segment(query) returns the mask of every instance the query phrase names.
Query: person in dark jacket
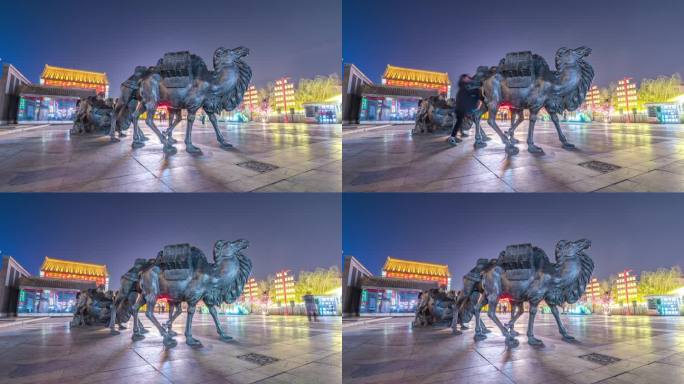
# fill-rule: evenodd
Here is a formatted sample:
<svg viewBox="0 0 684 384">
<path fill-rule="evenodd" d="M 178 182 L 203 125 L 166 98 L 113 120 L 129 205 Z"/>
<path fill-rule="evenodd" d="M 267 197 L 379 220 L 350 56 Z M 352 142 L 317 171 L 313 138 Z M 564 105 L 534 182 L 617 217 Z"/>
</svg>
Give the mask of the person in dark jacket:
<svg viewBox="0 0 684 384">
<path fill-rule="evenodd" d="M 459 88 L 456 97 L 455 109 L 456 115 L 456 120 L 452 131 L 448 141 L 451 145 L 455 145 L 461 140 L 456 137 L 457 133 L 460 131 L 463 137 L 464 126 L 466 118 L 479 108 L 479 103 L 482 98 L 479 87 L 473 87 L 472 84 L 473 79 L 468 74 L 462 74 L 459 78 L 458 86 Z"/>
</svg>

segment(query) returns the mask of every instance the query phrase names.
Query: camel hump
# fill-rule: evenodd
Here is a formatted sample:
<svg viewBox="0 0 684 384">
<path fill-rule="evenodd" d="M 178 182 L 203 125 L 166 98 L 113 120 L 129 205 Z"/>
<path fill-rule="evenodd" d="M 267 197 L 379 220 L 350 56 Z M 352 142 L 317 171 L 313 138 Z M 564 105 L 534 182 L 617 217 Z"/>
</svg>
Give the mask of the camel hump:
<svg viewBox="0 0 684 384">
<path fill-rule="evenodd" d="M 156 264 L 163 270 L 186 269 L 192 269 L 200 260 L 204 260 L 206 263 L 206 258 L 202 251 L 195 247 L 187 243 L 167 245 L 159 253 L 156 260 Z"/>
<path fill-rule="evenodd" d="M 171 88 L 183 88 L 189 85 L 195 77 L 199 68 L 203 65 L 206 69 L 206 66 L 200 58 L 187 51 L 181 51 L 177 52 L 171 52 L 165 53 L 163 57 L 157 62 L 157 69 L 162 79 L 164 86 Z M 201 64 L 196 61 L 200 60 Z"/>
<path fill-rule="evenodd" d="M 548 257 L 546 255 L 543 250 L 528 243 L 523 244 L 509 245 L 500 255 L 496 264 L 505 270 L 535 270 L 542 267 L 544 264 L 549 263 Z"/>
<path fill-rule="evenodd" d="M 506 79 L 508 87 L 517 88 L 530 86 L 537 75 L 534 56 L 531 51 L 508 52 L 505 57 L 499 62 L 498 71 Z"/>
</svg>

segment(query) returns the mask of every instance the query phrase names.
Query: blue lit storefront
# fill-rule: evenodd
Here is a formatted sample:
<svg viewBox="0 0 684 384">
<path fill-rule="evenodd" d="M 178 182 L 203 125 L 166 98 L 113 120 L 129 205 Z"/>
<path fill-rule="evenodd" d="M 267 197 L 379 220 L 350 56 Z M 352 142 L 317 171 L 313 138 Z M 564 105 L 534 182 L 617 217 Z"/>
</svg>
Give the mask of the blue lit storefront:
<svg viewBox="0 0 684 384">
<path fill-rule="evenodd" d="M 79 99 L 91 96 L 95 96 L 95 90 L 64 88 L 53 86 L 47 86 L 31 84 L 20 87 L 17 117 L 18 123 L 69 123 L 73 122 L 78 106 Z"/>
<path fill-rule="evenodd" d="M 17 304 L 17 316 L 71 316 L 74 312 L 77 300 L 78 293 L 85 289 L 96 288 L 96 283 L 93 281 L 75 281 L 51 278 L 33 277 L 21 277 L 18 283 L 19 289 Z"/>
<path fill-rule="evenodd" d="M 413 316 L 418 302 L 419 296 L 423 291 L 434 288 L 438 288 L 438 282 L 421 281 L 392 278 L 371 276 L 362 278 L 361 283 L 361 294 L 359 312 L 360 316 Z"/>
<path fill-rule="evenodd" d="M 410 123 L 414 123 L 420 101 L 431 96 L 438 96 L 438 90 L 432 90 L 381 85 L 364 85 L 361 92 L 361 105 L 359 111 L 359 121 L 362 123 L 373 123 L 386 122 L 399 123 L 403 122 Z"/>
</svg>

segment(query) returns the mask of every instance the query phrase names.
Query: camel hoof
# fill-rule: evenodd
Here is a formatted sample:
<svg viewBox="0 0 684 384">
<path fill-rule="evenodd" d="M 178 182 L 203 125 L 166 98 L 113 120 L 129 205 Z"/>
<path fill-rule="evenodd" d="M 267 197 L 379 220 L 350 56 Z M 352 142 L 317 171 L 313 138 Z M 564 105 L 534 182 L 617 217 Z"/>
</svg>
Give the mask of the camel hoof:
<svg viewBox="0 0 684 384">
<path fill-rule="evenodd" d="M 528 144 L 528 152 L 533 153 L 542 153 L 544 152 L 542 148 L 533 144 Z"/>
<path fill-rule="evenodd" d="M 220 147 L 224 149 L 233 148 L 233 145 L 229 143 L 224 141 L 218 140 Z"/>
<path fill-rule="evenodd" d="M 143 340 L 146 337 L 142 334 L 136 333 L 132 335 L 132 340 L 135 341 Z"/>
<path fill-rule="evenodd" d="M 515 337 L 519 335 L 520 334 L 516 331 L 512 330 L 508 332 L 510 333 L 510 334 Z"/>
<path fill-rule="evenodd" d="M 149 330 L 144 328 L 143 327 L 140 331 L 140 333 L 144 334 L 149 332 Z"/>
<path fill-rule="evenodd" d="M 186 144 L 186 151 L 189 153 L 202 153 L 201 149 L 191 144 Z"/>
<path fill-rule="evenodd" d="M 177 152 L 177 148 L 170 144 L 166 144 L 163 148 L 163 152 L 167 154 L 176 154 Z"/>
<path fill-rule="evenodd" d="M 519 153 L 519 149 L 515 146 L 511 144 L 506 146 L 505 151 L 508 155 L 516 155 Z"/>
<path fill-rule="evenodd" d="M 132 148 L 137 149 L 137 148 L 141 148 L 145 146 L 145 143 L 141 141 L 133 141 L 132 146 Z"/>
<path fill-rule="evenodd" d="M 485 328 L 483 331 L 483 333 L 487 334 L 493 332 L 489 329 Z"/>
<path fill-rule="evenodd" d="M 512 337 L 506 339 L 505 343 L 507 347 L 514 348 L 519 346 L 519 341 L 516 339 Z"/>
<path fill-rule="evenodd" d="M 574 337 L 566 334 L 567 335 L 563 335 L 563 340 L 566 341 L 570 342 L 576 340 Z"/>
<path fill-rule="evenodd" d="M 457 329 L 453 328 L 452 331 L 452 335 L 462 335 L 463 333 L 463 332 Z"/>
<path fill-rule="evenodd" d="M 177 332 L 170 330 L 167 331 L 167 332 L 170 336 L 174 337 L 177 336 Z"/>
<path fill-rule="evenodd" d="M 543 342 L 539 339 L 536 338 L 532 336 L 528 336 L 528 344 L 531 345 L 535 346 L 536 345 L 543 345 Z"/>
<path fill-rule="evenodd" d="M 147 136 L 143 135 L 141 137 L 142 142 L 143 141 L 148 141 L 149 139 Z"/>
<path fill-rule="evenodd" d="M 451 146 L 455 146 L 457 145 L 457 141 L 455 137 L 450 136 L 447 141 Z"/>
<path fill-rule="evenodd" d="M 192 337 L 186 337 L 186 344 L 190 346 L 202 346 L 202 344 L 199 340 Z"/>
<path fill-rule="evenodd" d="M 167 140 L 168 143 L 172 144 L 176 144 L 177 142 L 177 140 L 171 137 L 168 137 Z"/>
<path fill-rule="evenodd" d="M 462 325 L 460 326 L 462 330 L 466 330 L 470 328 L 469 327 L 465 325 Z"/>
<path fill-rule="evenodd" d="M 177 346 L 177 341 L 171 337 L 164 337 L 163 344 L 165 347 L 172 348 L 176 346 Z"/>
<path fill-rule="evenodd" d="M 568 142 L 564 142 L 562 145 L 563 148 L 566 149 L 572 149 L 576 148 L 575 145 Z"/>
<path fill-rule="evenodd" d="M 474 335 L 474 340 L 477 341 L 481 341 L 486 339 L 488 337 L 484 334 L 481 334 L 479 333 Z"/>
<path fill-rule="evenodd" d="M 491 137 L 487 136 L 486 134 L 484 137 L 483 135 L 483 140 L 486 141 L 490 141 L 491 139 Z"/>
<path fill-rule="evenodd" d="M 112 329 L 110 331 L 110 335 L 119 335 L 120 333 L 119 331 Z"/>
<path fill-rule="evenodd" d="M 483 141 L 476 141 L 473 145 L 474 148 L 477 149 L 483 148 L 487 146 L 487 143 Z"/>
<path fill-rule="evenodd" d="M 120 324 L 119 326 L 118 326 L 120 330 L 125 330 L 128 328 L 125 326 Z"/>
<path fill-rule="evenodd" d="M 120 139 L 117 138 L 112 136 L 111 138 L 110 136 L 110 142 L 120 142 Z"/>
<path fill-rule="evenodd" d="M 518 144 L 519 142 L 519 140 L 512 137 L 510 138 L 510 142 L 514 144 Z"/>
<path fill-rule="evenodd" d="M 230 341 L 234 339 L 230 336 L 226 335 L 218 335 L 220 336 L 220 340 L 225 341 Z"/>
</svg>

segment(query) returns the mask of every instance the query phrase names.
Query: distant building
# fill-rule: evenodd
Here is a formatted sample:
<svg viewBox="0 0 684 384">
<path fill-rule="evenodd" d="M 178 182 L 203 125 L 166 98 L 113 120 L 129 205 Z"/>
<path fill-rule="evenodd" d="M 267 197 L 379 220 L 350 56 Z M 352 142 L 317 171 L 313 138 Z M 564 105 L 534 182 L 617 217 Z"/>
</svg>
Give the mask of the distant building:
<svg viewBox="0 0 684 384">
<path fill-rule="evenodd" d="M 17 113 L 19 102 L 19 90 L 21 86 L 30 84 L 29 80 L 11 64 L 2 64 L 2 73 L 0 79 L 0 125 L 11 124 L 17 124 Z"/>
<path fill-rule="evenodd" d="M 91 281 L 95 282 L 96 286 L 104 286 L 105 290 L 108 290 L 109 278 L 106 265 L 69 261 L 45 257 L 44 261 L 40 269 L 40 277 L 52 278 L 75 281 Z"/>
<path fill-rule="evenodd" d="M 629 121 L 629 114 L 636 115 L 638 98 L 636 85 L 632 78 L 626 77 L 619 81 L 615 93 L 617 97 L 617 110 L 620 115 L 626 114 Z"/>
<path fill-rule="evenodd" d="M 445 288 L 447 291 L 451 289 L 451 276 L 447 265 L 398 259 L 396 258 L 388 257 L 382 269 L 382 276 L 387 277 L 411 280 L 430 281 L 436 281 L 438 286 Z"/>
<path fill-rule="evenodd" d="M 597 111 L 603 109 L 603 101 L 601 100 L 600 91 L 597 85 L 592 85 L 586 94 L 584 103 L 586 108 L 593 111 Z"/>
<path fill-rule="evenodd" d="M 283 77 L 283 78 L 276 80 L 272 95 L 275 100 L 275 107 L 278 114 L 284 113 L 285 122 L 289 121 L 288 114 L 294 116 L 295 106 L 295 95 L 294 84 L 291 82 L 289 77 Z"/>
<path fill-rule="evenodd" d="M 631 273 L 632 270 L 625 269 L 624 271 L 619 273 L 615 282 L 614 282 L 617 288 L 617 303 L 622 305 L 623 304 L 628 306 L 637 300 L 638 287 L 637 286 L 637 277 Z"/>
<path fill-rule="evenodd" d="M 109 97 L 109 85 L 106 73 L 89 71 L 51 66 L 46 64 L 40 78 L 40 85 L 54 86 L 66 88 L 89 89 L 94 89 L 97 94 L 103 94 L 105 98 Z"/>
<path fill-rule="evenodd" d="M 438 288 L 439 284 L 437 281 L 423 281 L 400 278 L 377 277 L 372 276 L 370 277 L 363 277 L 360 282 L 361 286 L 361 296 L 359 310 L 360 316 L 414 316 L 420 294 L 424 291 L 430 289 Z"/>
<path fill-rule="evenodd" d="M 248 280 L 244 287 L 243 294 L 245 302 L 246 301 L 253 303 L 257 302 L 261 299 L 257 281 L 252 277 L 248 279 Z"/>
<path fill-rule="evenodd" d="M 342 115 L 342 124 L 359 124 L 359 109 L 361 105 L 362 89 L 364 85 L 371 85 L 374 83 L 353 64 L 345 64 L 344 68 L 342 94 L 342 104 L 343 108 Z"/>
<path fill-rule="evenodd" d="M 251 113 L 256 112 L 260 109 L 261 105 L 258 95 L 258 90 L 254 85 L 250 85 L 244 94 L 243 101 L 243 106 L 248 109 Z"/>
<path fill-rule="evenodd" d="M 275 290 L 275 302 L 278 304 L 288 305 L 292 302 L 296 302 L 301 300 L 301 298 L 295 298 L 295 289 L 294 276 L 291 270 L 283 270 L 276 273 L 275 278 L 273 282 Z"/>
<path fill-rule="evenodd" d="M 359 315 L 361 292 L 361 280 L 365 277 L 369 277 L 373 274 L 364 267 L 356 258 L 348 254 L 344 259 L 342 286 L 342 296 L 343 300 L 342 307 L 343 316 L 350 316 Z"/>
<path fill-rule="evenodd" d="M 593 303 L 598 303 L 601 301 L 603 294 L 601 291 L 600 284 L 597 278 L 593 277 L 587 284 L 586 288 L 585 293 L 587 300 Z"/>
<path fill-rule="evenodd" d="M 393 86 L 409 88 L 414 88 L 436 90 L 441 94 L 445 94 L 447 98 L 450 97 L 451 86 L 451 82 L 449 78 L 448 73 L 425 70 L 400 67 L 388 64 L 382 78 L 382 84 Z"/>
<path fill-rule="evenodd" d="M 8 255 L 6 255 L 2 257 L 2 263 L 0 269 L 0 317 L 13 316 L 17 316 L 17 303 L 19 292 L 19 280 L 23 277 L 27 277 L 31 274 L 23 268 L 14 258 Z"/>
</svg>

